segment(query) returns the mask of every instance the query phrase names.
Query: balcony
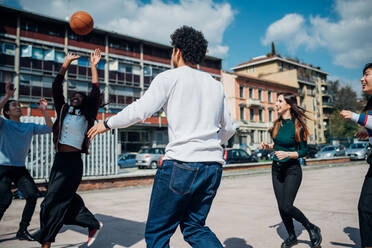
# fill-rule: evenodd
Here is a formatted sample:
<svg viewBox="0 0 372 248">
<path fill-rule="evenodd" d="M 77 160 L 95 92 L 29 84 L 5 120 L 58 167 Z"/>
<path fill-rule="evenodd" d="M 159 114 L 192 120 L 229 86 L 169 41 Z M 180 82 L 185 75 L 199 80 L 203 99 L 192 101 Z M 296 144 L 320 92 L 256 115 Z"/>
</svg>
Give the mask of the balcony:
<svg viewBox="0 0 372 248">
<path fill-rule="evenodd" d="M 256 107 L 261 106 L 261 104 L 260 100 L 256 99 L 247 99 L 247 106 L 250 107 Z"/>
<path fill-rule="evenodd" d="M 333 106 L 332 102 L 323 102 L 322 107 L 325 108 L 333 108 Z"/>
<path fill-rule="evenodd" d="M 300 83 L 307 84 L 313 86 L 315 86 L 316 85 L 316 81 L 310 76 L 303 75 L 299 74 L 297 74 L 297 78 Z"/>
<path fill-rule="evenodd" d="M 247 121 L 244 121 L 240 122 L 240 128 L 238 129 L 247 129 L 255 128 L 268 129 L 272 127 L 272 123 L 266 122 L 259 122 Z"/>
</svg>

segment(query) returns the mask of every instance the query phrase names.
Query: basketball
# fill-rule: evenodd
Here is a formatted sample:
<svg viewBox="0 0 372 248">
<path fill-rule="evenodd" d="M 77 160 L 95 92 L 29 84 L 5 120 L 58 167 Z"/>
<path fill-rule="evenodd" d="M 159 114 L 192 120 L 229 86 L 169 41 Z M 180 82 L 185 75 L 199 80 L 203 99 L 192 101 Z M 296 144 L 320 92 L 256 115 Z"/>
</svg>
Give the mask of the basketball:
<svg viewBox="0 0 372 248">
<path fill-rule="evenodd" d="M 71 28 L 76 34 L 81 35 L 85 35 L 89 34 L 92 30 L 93 29 L 94 23 L 93 19 L 90 14 L 84 11 L 78 11 L 73 14 L 70 19 L 70 26 Z"/>
</svg>

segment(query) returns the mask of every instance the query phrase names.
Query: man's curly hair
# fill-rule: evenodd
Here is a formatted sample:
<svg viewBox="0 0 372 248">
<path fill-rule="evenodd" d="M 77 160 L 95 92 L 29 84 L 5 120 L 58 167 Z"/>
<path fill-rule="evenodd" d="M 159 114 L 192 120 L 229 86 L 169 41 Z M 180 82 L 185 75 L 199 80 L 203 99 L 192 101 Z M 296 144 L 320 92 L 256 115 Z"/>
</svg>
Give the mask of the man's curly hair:
<svg viewBox="0 0 372 248">
<path fill-rule="evenodd" d="M 187 26 L 183 26 L 175 30 L 171 37 L 171 43 L 174 48 L 180 49 L 183 59 L 185 63 L 198 64 L 202 61 L 205 56 L 207 49 L 208 43 L 201 31 L 198 31 L 191 27 Z"/>
</svg>

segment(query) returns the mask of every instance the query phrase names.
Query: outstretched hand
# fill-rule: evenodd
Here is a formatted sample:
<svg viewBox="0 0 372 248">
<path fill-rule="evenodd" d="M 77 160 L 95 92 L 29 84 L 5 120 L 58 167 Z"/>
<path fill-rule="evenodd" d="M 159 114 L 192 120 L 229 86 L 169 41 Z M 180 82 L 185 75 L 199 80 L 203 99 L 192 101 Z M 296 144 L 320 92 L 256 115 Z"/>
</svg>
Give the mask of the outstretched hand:
<svg viewBox="0 0 372 248">
<path fill-rule="evenodd" d="M 41 98 L 39 101 L 39 105 L 38 108 L 42 111 L 46 111 L 48 103 L 47 102 L 45 98 Z"/>
<path fill-rule="evenodd" d="M 368 138 L 369 136 L 368 132 L 364 131 L 359 131 L 355 133 L 354 136 L 358 138 L 363 140 Z"/>
<path fill-rule="evenodd" d="M 70 64 L 72 61 L 80 58 L 80 55 L 78 55 L 71 53 L 67 53 L 67 55 L 65 57 L 65 63 Z"/>
<path fill-rule="evenodd" d="M 89 139 L 91 140 L 89 141 L 92 141 L 98 133 L 99 134 L 104 133 L 110 130 L 111 129 L 107 129 L 102 121 L 96 124 L 91 128 L 90 129 L 87 134 Z"/>
<path fill-rule="evenodd" d="M 99 62 L 101 58 L 101 53 L 100 49 L 95 49 L 94 52 L 91 52 L 90 59 L 91 65 L 93 66 L 97 66 L 97 65 Z"/>
<path fill-rule="evenodd" d="M 348 110 L 343 110 L 340 112 L 340 116 L 345 119 L 351 119 L 352 117 L 353 112 Z"/>
<path fill-rule="evenodd" d="M 6 97 L 10 98 L 11 97 L 13 96 L 16 90 L 16 88 L 12 88 L 12 85 L 10 81 L 8 82 L 7 83 L 5 87 L 5 93 Z"/>
</svg>

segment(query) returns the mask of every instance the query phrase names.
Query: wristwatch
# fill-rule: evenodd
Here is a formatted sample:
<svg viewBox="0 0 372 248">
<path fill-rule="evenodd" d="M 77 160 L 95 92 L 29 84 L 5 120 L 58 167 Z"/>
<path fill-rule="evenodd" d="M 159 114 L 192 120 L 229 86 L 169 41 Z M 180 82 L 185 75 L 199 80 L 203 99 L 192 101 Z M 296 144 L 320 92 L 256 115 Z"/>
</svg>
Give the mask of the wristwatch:
<svg viewBox="0 0 372 248">
<path fill-rule="evenodd" d="M 106 129 L 111 129 L 108 125 L 108 123 L 107 123 L 110 118 L 108 118 L 104 120 L 103 123 Z"/>
<path fill-rule="evenodd" d="M 288 158 L 290 158 L 290 154 L 291 153 L 287 152 Z"/>
</svg>

